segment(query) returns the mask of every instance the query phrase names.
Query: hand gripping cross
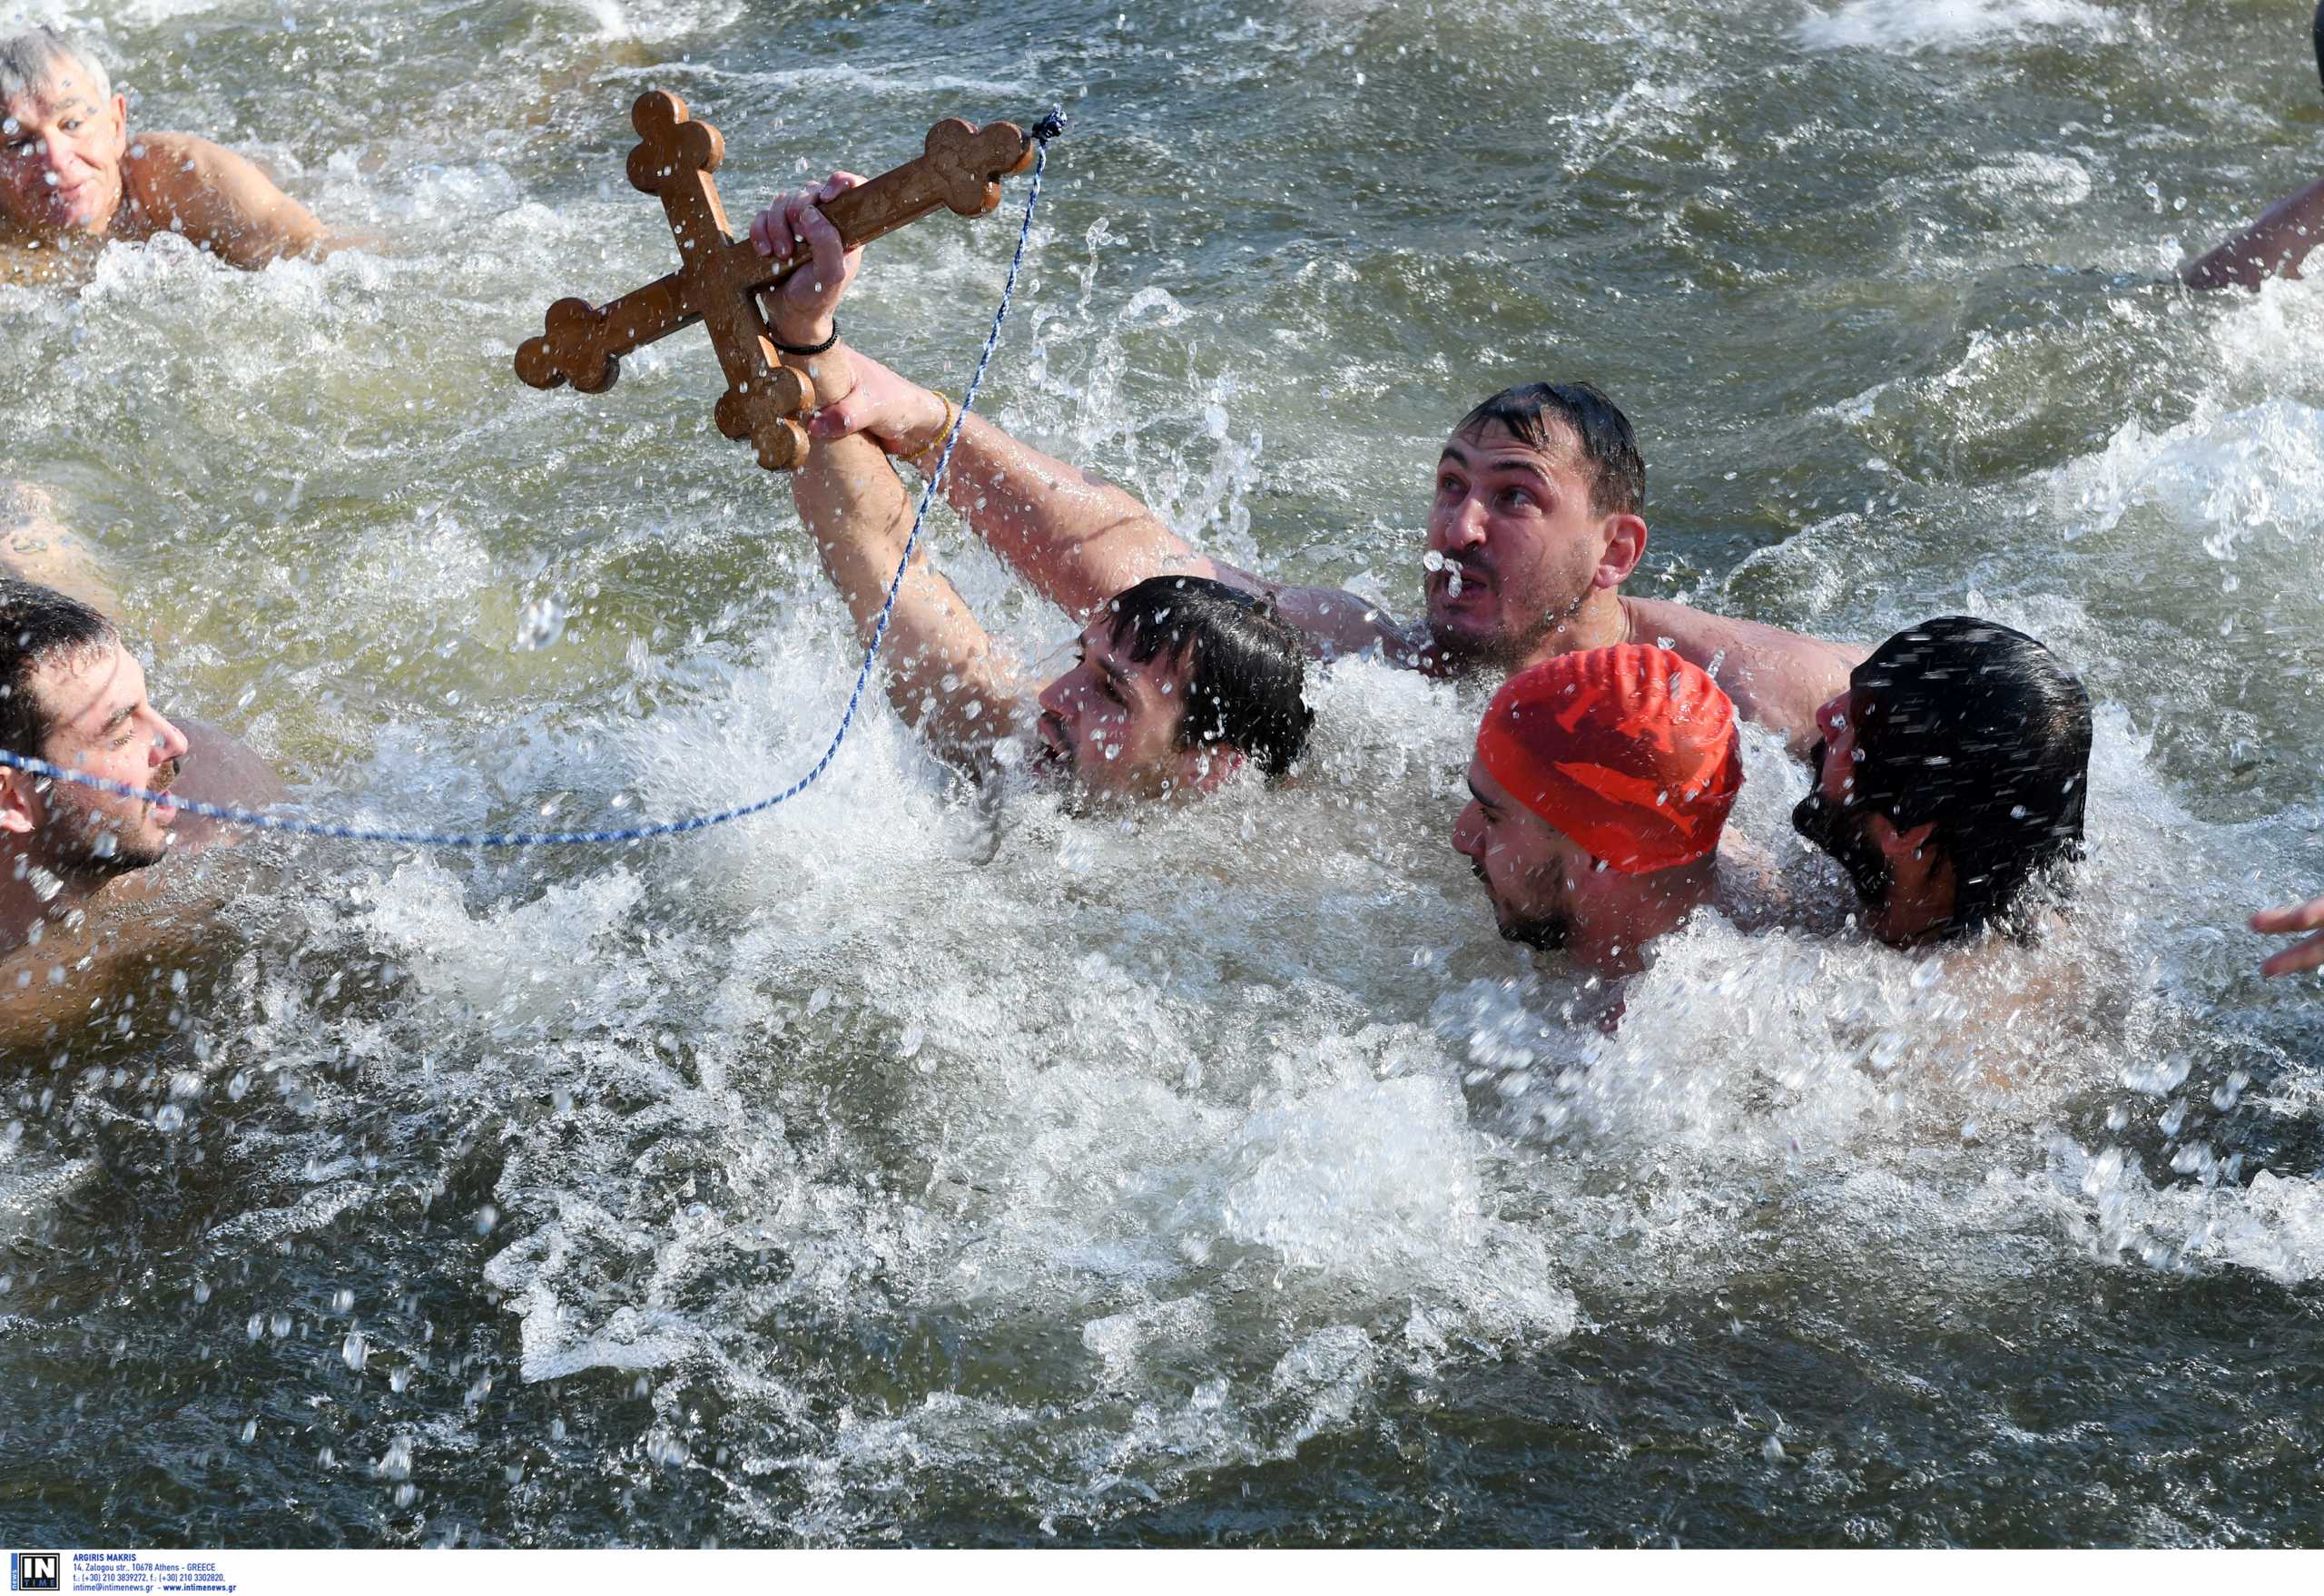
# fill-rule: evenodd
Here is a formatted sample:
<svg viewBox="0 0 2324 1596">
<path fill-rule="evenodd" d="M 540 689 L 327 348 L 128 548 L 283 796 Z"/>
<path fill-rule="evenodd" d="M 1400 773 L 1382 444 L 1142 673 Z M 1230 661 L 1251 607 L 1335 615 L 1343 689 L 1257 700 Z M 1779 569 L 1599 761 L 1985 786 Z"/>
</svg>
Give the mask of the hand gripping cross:
<svg viewBox="0 0 2324 1596">
<path fill-rule="evenodd" d="M 715 409 L 716 424 L 727 438 L 753 442 L 763 468 L 791 469 L 803 461 L 809 439 L 797 417 L 814 402 L 806 375 L 780 364 L 758 297 L 803 262 L 760 257 L 749 241 L 733 238 L 713 176 L 724 157 L 724 140 L 713 125 L 693 120 L 676 94 L 653 90 L 635 103 L 632 122 L 642 140 L 627 158 L 632 186 L 660 197 L 684 262 L 678 271 L 600 308 L 573 297 L 549 306 L 543 336 L 527 340 L 515 355 L 516 373 L 531 387 L 548 389 L 568 382 L 581 393 L 600 393 L 615 383 L 621 356 L 698 322 L 706 322 L 728 384 Z M 990 212 L 1000 202 L 1000 178 L 1027 170 L 1033 159 L 1032 139 L 1012 123 L 994 123 L 980 130 L 964 121 L 948 118 L 930 130 L 921 157 L 822 203 L 822 208 L 851 250 L 944 206 L 966 217 Z"/>
</svg>

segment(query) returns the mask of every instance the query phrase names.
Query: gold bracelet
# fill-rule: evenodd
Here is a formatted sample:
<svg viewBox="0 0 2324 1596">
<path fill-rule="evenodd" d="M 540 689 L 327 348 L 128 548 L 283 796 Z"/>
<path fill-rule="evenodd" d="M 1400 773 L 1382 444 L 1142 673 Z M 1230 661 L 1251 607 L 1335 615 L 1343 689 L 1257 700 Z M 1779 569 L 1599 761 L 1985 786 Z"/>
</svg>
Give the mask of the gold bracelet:
<svg viewBox="0 0 2324 1596">
<path fill-rule="evenodd" d="M 952 432 L 956 412 L 950 399 L 940 390 L 931 390 L 935 392 L 944 409 L 944 419 L 937 432 L 929 441 L 905 458 L 918 469 L 925 470 L 923 458 L 940 447 Z"/>
</svg>

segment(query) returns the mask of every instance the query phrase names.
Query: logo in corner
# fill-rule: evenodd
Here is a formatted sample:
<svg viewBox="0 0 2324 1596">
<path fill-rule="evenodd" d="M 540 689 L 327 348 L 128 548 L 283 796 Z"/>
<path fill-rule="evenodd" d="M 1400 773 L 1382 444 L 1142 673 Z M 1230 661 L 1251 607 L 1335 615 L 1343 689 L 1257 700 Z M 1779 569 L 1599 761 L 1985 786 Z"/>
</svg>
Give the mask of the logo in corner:
<svg viewBox="0 0 2324 1596">
<path fill-rule="evenodd" d="M 10 1554 L 9 1591 L 31 1592 L 58 1592 L 62 1591 L 61 1571 L 62 1561 L 60 1552 L 14 1552 Z"/>
</svg>

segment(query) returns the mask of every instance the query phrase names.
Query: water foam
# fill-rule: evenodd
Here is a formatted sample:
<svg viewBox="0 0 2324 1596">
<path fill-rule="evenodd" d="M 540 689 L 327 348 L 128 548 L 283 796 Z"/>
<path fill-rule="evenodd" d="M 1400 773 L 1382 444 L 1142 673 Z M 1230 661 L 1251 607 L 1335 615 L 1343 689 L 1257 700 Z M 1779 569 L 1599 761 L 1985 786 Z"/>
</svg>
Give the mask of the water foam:
<svg viewBox="0 0 2324 1596">
<path fill-rule="evenodd" d="M 1846 0 L 1833 10 L 1810 7 L 1795 30 L 1801 44 L 1812 50 L 1868 49 L 1910 53 L 1925 50 L 1960 51 L 1982 48 L 1994 42 L 2069 33 L 2108 43 L 2118 37 L 2120 24 L 2108 12 L 2083 0 Z"/>
</svg>

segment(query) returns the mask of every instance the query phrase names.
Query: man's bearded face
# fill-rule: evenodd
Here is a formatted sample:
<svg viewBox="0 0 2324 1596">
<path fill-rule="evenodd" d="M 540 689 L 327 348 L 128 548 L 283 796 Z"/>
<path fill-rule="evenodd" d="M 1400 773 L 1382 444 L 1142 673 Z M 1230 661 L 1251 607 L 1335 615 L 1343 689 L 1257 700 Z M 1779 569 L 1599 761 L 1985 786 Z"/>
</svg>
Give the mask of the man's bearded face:
<svg viewBox="0 0 2324 1596">
<path fill-rule="evenodd" d="M 1591 484 L 1575 440 L 1562 431 L 1551 449 L 1536 448 L 1495 425 L 1481 434 L 1459 434 L 1447 440 L 1438 464 L 1424 557 L 1423 596 L 1431 641 L 1443 658 L 1470 665 L 1510 668 L 1524 661 L 1578 609 L 1593 588 L 1604 545 L 1603 520 L 1591 507 Z"/>
<path fill-rule="evenodd" d="M 27 684 L 50 723 L 42 754 L 51 764 L 136 789 L 162 793 L 176 782 L 189 745 L 182 733 L 152 706 L 142 665 L 115 641 L 108 639 L 90 646 L 64 650 L 37 666 Z M 180 813 L 173 803 L 131 797 L 58 779 L 38 783 L 31 832 L 23 843 L 38 862 L 59 875 L 108 878 L 158 863 L 168 852 Z"/>
<path fill-rule="evenodd" d="M 109 878 L 156 865 L 168 856 L 173 813 L 163 809 L 159 819 L 153 804 L 91 790 L 74 783 L 56 782 L 47 795 L 53 862 L 59 872 Z M 156 792 L 167 790 L 177 780 L 179 763 L 174 757 L 141 783 Z"/>
</svg>

